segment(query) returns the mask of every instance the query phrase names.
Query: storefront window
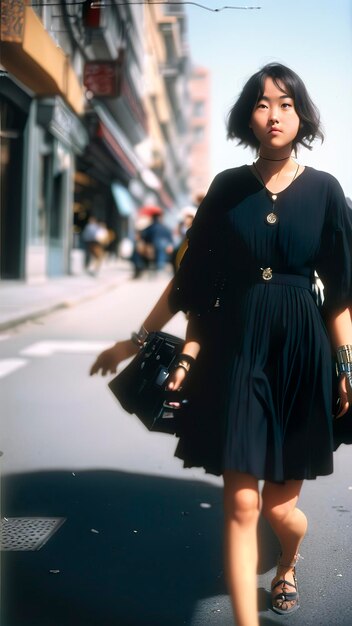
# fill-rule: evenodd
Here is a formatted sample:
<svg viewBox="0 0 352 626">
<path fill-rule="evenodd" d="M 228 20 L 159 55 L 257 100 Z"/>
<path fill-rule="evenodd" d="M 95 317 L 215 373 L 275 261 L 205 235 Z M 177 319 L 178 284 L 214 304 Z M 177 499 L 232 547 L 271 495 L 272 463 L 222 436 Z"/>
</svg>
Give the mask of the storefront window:
<svg viewBox="0 0 352 626">
<path fill-rule="evenodd" d="M 1 118 L 0 141 L 0 204 L 1 208 L 0 215 L 0 274 L 1 278 L 9 279 L 20 278 L 23 270 L 22 266 L 23 254 L 23 226 L 22 193 L 23 140 L 23 131 L 27 116 L 16 106 L 5 98 L 0 98 L 0 114 Z"/>
<path fill-rule="evenodd" d="M 32 245 L 41 245 L 45 244 L 45 237 L 47 230 L 47 202 L 49 193 L 50 177 L 50 172 L 51 154 L 49 153 L 46 145 L 42 143 L 38 161 L 38 170 L 37 174 L 38 186 L 37 200 L 35 200 L 37 194 L 34 194 L 34 200 L 33 209 L 31 213 L 30 234 L 30 241 Z"/>
</svg>

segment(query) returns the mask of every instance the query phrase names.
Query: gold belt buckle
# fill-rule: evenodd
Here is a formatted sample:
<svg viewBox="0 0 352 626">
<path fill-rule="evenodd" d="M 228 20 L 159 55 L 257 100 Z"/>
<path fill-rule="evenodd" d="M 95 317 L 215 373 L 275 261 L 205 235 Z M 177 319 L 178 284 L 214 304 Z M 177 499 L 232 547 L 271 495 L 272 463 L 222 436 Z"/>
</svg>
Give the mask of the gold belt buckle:
<svg viewBox="0 0 352 626">
<path fill-rule="evenodd" d="M 268 281 L 272 279 L 273 273 L 272 269 L 269 267 L 262 269 L 261 267 L 262 271 L 262 278 L 266 281 Z"/>
</svg>

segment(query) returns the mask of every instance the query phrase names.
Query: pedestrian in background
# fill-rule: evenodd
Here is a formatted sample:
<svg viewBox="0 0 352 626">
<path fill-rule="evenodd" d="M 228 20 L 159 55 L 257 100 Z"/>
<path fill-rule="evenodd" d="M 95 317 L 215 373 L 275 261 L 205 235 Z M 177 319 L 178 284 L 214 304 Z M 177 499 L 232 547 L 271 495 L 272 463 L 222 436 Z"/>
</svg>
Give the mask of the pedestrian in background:
<svg viewBox="0 0 352 626">
<path fill-rule="evenodd" d="M 96 217 L 93 214 L 89 219 L 84 229 L 83 228 L 82 238 L 85 244 L 85 265 L 87 272 L 93 276 L 97 276 L 100 270 L 105 254 L 105 250 L 109 243 L 109 232 L 104 222 L 98 221 Z"/>
<path fill-rule="evenodd" d="M 166 264 L 169 260 L 174 248 L 174 244 L 171 230 L 163 223 L 163 214 L 154 214 L 152 217 L 152 223 L 140 233 L 140 236 L 147 246 L 150 246 L 154 254 L 154 263 L 156 271 L 164 270 Z"/>
<path fill-rule="evenodd" d="M 301 79 L 290 68 L 273 62 L 251 76 L 228 116 L 228 137 L 257 152 L 253 164 L 229 169 L 216 176 L 198 211 L 189 234 L 189 246 L 178 271 L 134 338 L 141 345 L 150 331 L 160 329 L 180 309 L 188 312 L 189 321 L 183 350 L 168 381 L 168 388 L 176 390 L 190 382 L 190 401 L 176 453 L 186 467 L 203 466 L 207 472 L 224 475 L 225 571 L 237 626 L 258 626 L 256 576 L 258 554 L 257 525 L 260 512 L 267 518 L 282 545 L 271 589 L 272 610 L 286 616 L 299 609 L 296 569 L 300 546 L 307 529 L 307 518 L 297 505 L 303 481 L 333 472 L 332 376 L 331 349 L 335 350 L 339 373 L 338 392 L 340 401 L 339 416 L 343 420 L 352 400 L 352 219 L 342 189 L 334 176 L 296 162 L 298 146 L 309 148 L 316 138 L 323 139 L 318 113 Z M 125 340 L 100 354 L 90 372 L 115 373 L 118 363 L 139 350 L 132 340 Z M 324 304 L 319 310 L 311 287 L 315 270 L 324 284 Z M 260 493 L 258 481 L 265 481 Z"/>
<path fill-rule="evenodd" d="M 157 271 L 164 269 L 167 262 L 171 261 L 174 248 L 174 242 L 171 230 L 163 224 L 163 211 L 160 207 L 152 205 L 146 205 L 140 209 L 139 216 L 136 222 L 134 249 L 131 259 L 134 266 L 134 278 L 139 278 L 145 269 L 153 269 Z"/>
<path fill-rule="evenodd" d="M 142 274 L 144 270 L 148 269 L 152 259 L 151 251 L 147 246 L 142 238 L 142 233 L 152 222 L 152 216 L 148 213 L 144 212 L 142 207 L 135 221 L 135 227 L 133 245 L 133 250 L 130 258 L 132 262 L 134 270 L 133 278 L 139 278 Z M 153 207 L 153 211 L 157 209 L 161 211 L 158 207 Z"/>
</svg>

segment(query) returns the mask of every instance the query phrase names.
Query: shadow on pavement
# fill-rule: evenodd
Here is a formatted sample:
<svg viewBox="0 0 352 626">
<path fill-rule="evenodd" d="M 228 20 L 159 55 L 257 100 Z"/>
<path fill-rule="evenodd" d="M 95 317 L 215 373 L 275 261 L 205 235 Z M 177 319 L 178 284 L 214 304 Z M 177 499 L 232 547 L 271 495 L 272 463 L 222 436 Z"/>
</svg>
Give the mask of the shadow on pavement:
<svg viewBox="0 0 352 626">
<path fill-rule="evenodd" d="M 2 482 L 2 514 L 7 517 L 39 516 L 67 517 L 66 522 L 40 550 L 35 552 L 2 552 L 2 626 L 166 626 L 190 625 L 194 607 L 201 600 L 226 593 L 222 567 L 222 489 L 205 482 L 124 473 L 116 471 L 76 471 L 50 471 L 6 476 Z M 261 529 L 261 569 L 273 567 L 272 557 L 278 551 L 272 547 L 273 537 L 266 527 Z M 49 570 L 60 570 L 55 575 Z"/>
</svg>

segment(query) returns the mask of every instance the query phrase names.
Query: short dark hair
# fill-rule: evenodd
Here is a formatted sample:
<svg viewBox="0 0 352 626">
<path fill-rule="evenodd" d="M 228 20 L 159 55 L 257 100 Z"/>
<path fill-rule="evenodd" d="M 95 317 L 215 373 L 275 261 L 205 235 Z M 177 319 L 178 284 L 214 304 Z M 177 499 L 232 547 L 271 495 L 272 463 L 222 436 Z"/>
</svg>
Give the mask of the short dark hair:
<svg viewBox="0 0 352 626">
<path fill-rule="evenodd" d="M 312 149 L 311 143 L 317 138 L 324 140 L 324 136 L 321 128 L 319 111 L 312 101 L 302 80 L 294 71 L 279 63 L 271 63 L 266 65 L 251 77 L 245 85 L 239 97 L 229 112 L 227 122 L 227 139 L 239 139 L 238 144 L 258 150 L 260 144 L 249 126 L 253 110 L 257 102 L 263 96 L 266 78 L 271 78 L 276 86 L 281 90 L 283 85 L 287 93 L 294 101 L 295 109 L 300 120 L 300 126 L 296 137 L 293 142 L 293 149 L 296 153 L 298 143 L 309 149 Z"/>
</svg>

